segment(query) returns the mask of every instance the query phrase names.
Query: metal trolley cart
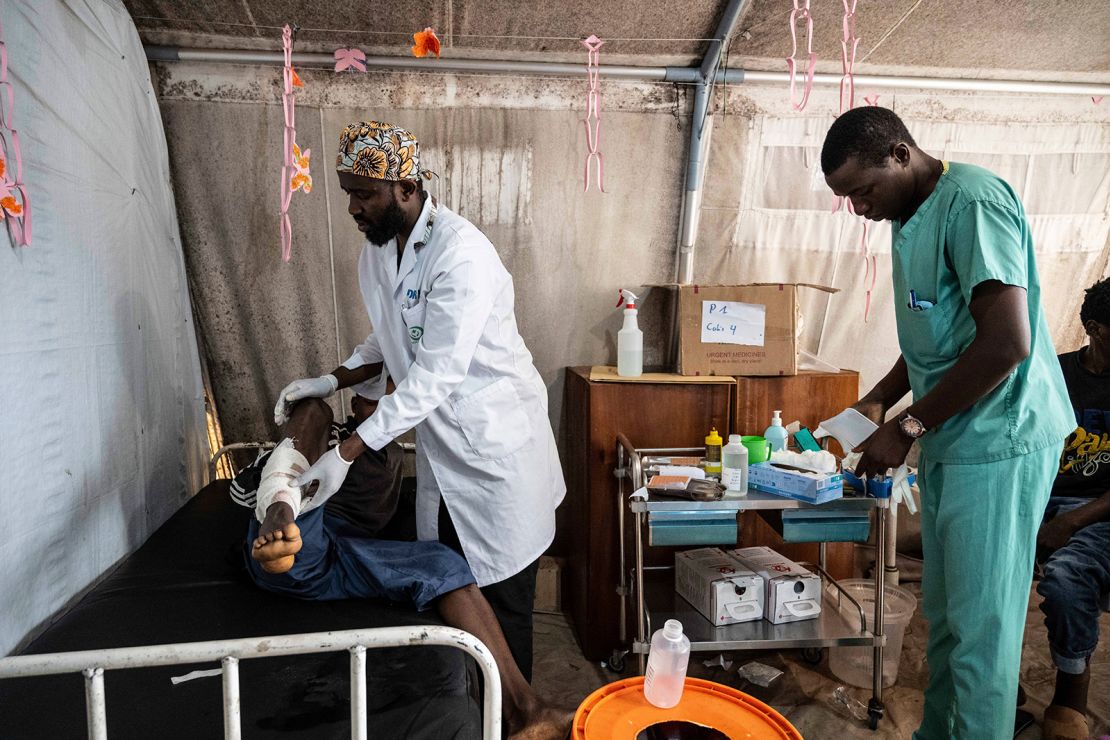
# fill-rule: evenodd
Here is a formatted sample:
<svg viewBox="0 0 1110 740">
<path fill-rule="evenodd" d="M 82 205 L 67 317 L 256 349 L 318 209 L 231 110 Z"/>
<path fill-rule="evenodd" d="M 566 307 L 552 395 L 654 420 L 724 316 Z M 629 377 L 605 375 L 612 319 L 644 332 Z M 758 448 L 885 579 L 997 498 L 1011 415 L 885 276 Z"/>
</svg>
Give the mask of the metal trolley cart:
<svg viewBox="0 0 1110 740">
<path fill-rule="evenodd" d="M 864 497 L 847 497 L 817 506 L 752 490 L 744 498 L 702 502 L 650 497 L 626 502 L 626 495 L 646 484 L 648 473 L 670 456 L 702 455 L 705 448 L 635 448 L 623 434 L 617 437 L 618 514 L 620 582 L 617 590 L 621 597 L 620 641 L 627 645 L 626 624 L 628 598 L 632 596 L 636 617 L 636 634 L 630 650 L 637 655 L 639 672 L 643 673 L 654 623 L 659 626 L 668 618 L 680 619 L 694 651 L 706 651 L 801 648 L 812 658 L 821 648 L 840 646 L 872 646 L 874 650 L 873 669 L 873 694 L 868 707 L 870 729 L 876 729 L 885 709 L 882 703 L 882 664 L 885 639 L 883 628 L 884 596 L 883 585 L 889 500 Z M 674 591 L 666 566 L 648 567 L 644 566 L 645 520 L 650 513 L 679 511 L 718 512 L 801 509 L 811 508 L 857 513 L 876 509 L 875 611 L 872 619 L 873 631 L 868 631 L 862 607 L 825 571 L 825 544 L 820 542 L 820 564 L 804 564 L 821 575 L 824 604 L 818 619 L 775 625 L 763 620 L 715 627 Z M 634 567 L 627 568 L 626 547 L 626 508 L 633 514 Z M 841 614 L 842 604 L 859 614 L 859 629 L 848 623 Z M 610 665 L 620 671 L 627 651 L 615 650 Z M 625 481 L 632 483 L 626 491 Z"/>
</svg>

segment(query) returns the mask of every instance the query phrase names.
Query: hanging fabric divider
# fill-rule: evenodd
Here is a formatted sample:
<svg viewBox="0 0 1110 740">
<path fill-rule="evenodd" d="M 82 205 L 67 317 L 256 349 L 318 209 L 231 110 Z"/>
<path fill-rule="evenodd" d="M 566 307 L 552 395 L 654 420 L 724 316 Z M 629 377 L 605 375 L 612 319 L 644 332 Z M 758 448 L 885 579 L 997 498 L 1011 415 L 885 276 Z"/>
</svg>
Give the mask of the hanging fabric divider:
<svg viewBox="0 0 1110 740">
<path fill-rule="evenodd" d="M 0 101 L 0 158 L 3 167 L 0 171 L 0 218 L 5 220 L 12 242 L 17 246 L 29 246 L 32 239 L 32 215 L 30 198 L 23 180 L 23 168 L 19 135 L 14 119 L 14 89 L 8 78 L 8 56 L 2 23 L 0 23 L 0 88 L 3 92 Z M 14 163 L 14 178 L 11 174 L 9 162 Z"/>
<path fill-rule="evenodd" d="M 584 170 L 584 192 L 589 190 L 591 180 L 590 175 L 591 163 L 595 164 L 598 189 L 604 193 L 604 168 L 603 155 L 599 150 L 601 126 L 600 87 L 599 81 L 600 71 L 599 64 L 601 47 L 605 42 L 594 35 L 580 42 L 587 50 L 587 78 L 588 84 L 587 107 L 587 116 L 583 121 L 586 130 L 587 152 Z"/>
</svg>

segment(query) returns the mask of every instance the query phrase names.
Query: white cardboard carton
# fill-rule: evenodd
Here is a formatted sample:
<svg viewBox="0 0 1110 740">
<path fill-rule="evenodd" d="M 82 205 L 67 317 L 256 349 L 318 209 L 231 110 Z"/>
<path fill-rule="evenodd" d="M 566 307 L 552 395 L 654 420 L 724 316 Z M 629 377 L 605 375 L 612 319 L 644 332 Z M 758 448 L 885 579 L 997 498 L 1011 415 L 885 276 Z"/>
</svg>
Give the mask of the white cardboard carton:
<svg viewBox="0 0 1110 740">
<path fill-rule="evenodd" d="M 765 546 L 731 549 L 728 554 L 734 557 L 746 567 L 763 577 L 766 584 L 765 605 L 765 619 L 775 624 L 779 624 L 816 618 L 821 610 L 821 586 L 819 577 Z"/>
<path fill-rule="evenodd" d="M 760 619 L 764 612 L 764 580 L 718 548 L 702 548 L 677 553 L 675 563 L 676 591 L 716 626 L 721 626 Z"/>
</svg>

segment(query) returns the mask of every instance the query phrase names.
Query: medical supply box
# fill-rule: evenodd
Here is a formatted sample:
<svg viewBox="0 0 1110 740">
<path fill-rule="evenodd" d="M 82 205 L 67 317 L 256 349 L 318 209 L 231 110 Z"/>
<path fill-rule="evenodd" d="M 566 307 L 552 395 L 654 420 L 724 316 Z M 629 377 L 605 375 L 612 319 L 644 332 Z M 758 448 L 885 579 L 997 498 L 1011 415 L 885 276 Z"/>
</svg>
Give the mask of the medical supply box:
<svg viewBox="0 0 1110 740">
<path fill-rule="evenodd" d="M 835 294 L 836 289 L 818 285 L 782 283 L 761 283 L 741 285 L 680 285 L 672 284 L 651 286 L 650 300 L 645 299 L 644 307 L 658 313 L 663 330 L 654 332 L 657 337 L 678 336 L 677 373 L 684 375 L 724 375 L 771 376 L 794 375 L 798 372 L 798 336 L 801 320 L 799 303 L 801 288 L 810 288 Z M 670 353 L 668 348 L 660 348 L 664 357 Z M 677 322 L 677 332 L 672 332 L 673 322 Z"/>
<path fill-rule="evenodd" d="M 737 560 L 718 548 L 702 548 L 676 553 L 675 559 L 675 577 L 676 591 L 716 626 L 721 626 L 761 619 L 764 613 L 765 590 L 763 578 L 745 567 Z"/>
<path fill-rule="evenodd" d="M 749 487 L 765 492 L 813 504 L 819 504 L 841 498 L 843 494 L 843 476 L 839 473 L 821 473 L 767 462 L 753 464 L 749 466 Z"/>
<path fill-rule="evenodd" d="M 821 613 L 821 585 L 819 577 L 766 546 L 729 550 L 728 554 L 736 558 L 743 566 L 761 576 L 765 582 L 765 595 L 764 616 L 767 621 L 778 624 L 814 619 Z"/>
</svg>

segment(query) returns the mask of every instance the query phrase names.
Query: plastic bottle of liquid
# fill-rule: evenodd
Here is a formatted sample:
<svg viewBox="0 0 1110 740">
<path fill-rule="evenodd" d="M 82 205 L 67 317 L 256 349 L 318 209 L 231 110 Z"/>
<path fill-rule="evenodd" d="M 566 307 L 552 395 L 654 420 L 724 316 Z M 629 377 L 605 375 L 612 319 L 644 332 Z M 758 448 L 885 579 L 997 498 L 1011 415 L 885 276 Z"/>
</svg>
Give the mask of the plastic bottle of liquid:
<svg viewBox="0 0 1110 740">
<path fill-rule="evenodd" d="M 618 375 L 624 377 L 638 377 L 642 375 L 643 367 L 643 333 L 638 327 L 637 316 L 636 297 L 631 291 L 620 289 L 620 299 L 616 307 L 625 306 L 623 313 L 624 317 L 622 329 L 618 333 L 617 341 L 618 349 Z"/>
<path fill-rule="evenodd" d="M 725 497 L 735 498 L 747 495 L 748 489 L 748 450 L 742 443 L 742 436 L 733 434 L 729 436 L 727 445 L 722 448 L 722 474 L 721 481 L 726 487 Z"/>
<path fill-rule="evenodd" d="M 719 476 L 722 471 L 721 455 L 722 451 L 723 440 L 717 431 L 714 427 L 705 439 L 706 450 L 705 469 L 705 474 Z"/>
<path fill-rule="evenodd" d="M 666 621 L 663 628 L 655 632 L 652 638 L 645 676 L 644 686 L 645 698 L 656 707 L 667 709 L 676 706 L 682 697 L 690 653 L 690 641 L 683 633 L 683 627 L 680 621 L 672 619 Z"/>
<path fill-rule="evenodd" d="M 772 452 L 777 451 L 785 450 L 788 438 L 788 433 L 782 423 L 780 410 L 774 410 L 771 424 L 764 432 L 764 436 L 770 443 Z"/>
</svg>

